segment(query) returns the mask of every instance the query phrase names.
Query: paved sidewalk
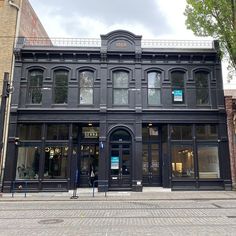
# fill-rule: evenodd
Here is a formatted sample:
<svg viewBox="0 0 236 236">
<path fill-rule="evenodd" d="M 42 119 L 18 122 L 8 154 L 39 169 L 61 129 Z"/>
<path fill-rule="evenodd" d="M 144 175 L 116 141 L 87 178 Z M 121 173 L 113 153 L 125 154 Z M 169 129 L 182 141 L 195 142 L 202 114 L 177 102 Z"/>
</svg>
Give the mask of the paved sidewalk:
<svg viewBox="0 0 236 236">
<path fill-rule="evenodd" d="M 24 197 L 24 193 L 15 193 L 13 198 L 11 193 L 2 193 L 2 196 L 0 196 L 0 201 L 67 201 L 71 200 L 86 201 L 112 201 L 116 200 L 119 201 L 142 200 L 215 200 L 236 200 L 236 191 L 171 191 L 170 189 L 158 188 L 154 188 L 144 187 L 142 192 L 107 192 L 106 197 L 104 192 L 97 192 L 97 189 L 95 189 L 94 198 L 93 195 L 93 188 L 81 188 L 77 189 L 76 195 L 79 198 L 71 199 L 74 191 L 64 192 L 48 192 L 28 193 Z"/>
</svg>

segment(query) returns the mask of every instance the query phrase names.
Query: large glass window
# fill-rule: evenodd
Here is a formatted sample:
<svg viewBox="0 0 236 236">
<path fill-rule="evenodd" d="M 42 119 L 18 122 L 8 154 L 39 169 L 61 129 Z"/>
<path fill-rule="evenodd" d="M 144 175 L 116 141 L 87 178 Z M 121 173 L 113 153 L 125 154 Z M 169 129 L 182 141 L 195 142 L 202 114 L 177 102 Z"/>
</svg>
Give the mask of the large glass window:
<svg viewBox="0 0 236 236">
<path fill-rule="evenodd" d="M 129 102 L 128 96 L 129 80 L 128 73 L 123 71 L 118 71 L 113 73 L 113 104 L 116 105 L 128 105 L 128 100 Z"/>
<path fill-rule="evenodd" d="M 40 104 L 42 100 L 42 93 L 43 75 L 43 71 L 41 70 L 32 70 L 29 72 L 28 85 L 28 102 L 34 104 Z"/>
<path fill-rule="evenodd" d="M 63 70 L 59 70 L 54 72 L 54 103 L 57 104 L 65 104 L 67 103 L 68 89 L 68 71 Z"/>
<path fill-rule="evenodd" d="M 148 104 L 151 105 L 160 105 L 161 103 L 161 95 L 160 97 L 161 91 L 161 74 L 157 72 L 149 72 L 148 75 Z"/>
<path fill-rule="evenodd" d="M 175 71 L 171 73 L 171 77 L 172 95 L 172 103 L 175 104 L 183 104 L 185 101 L 185 85 L 184 81 L 185 73 L 181 71 Z"/>
<path fill-rule="evenodd" d="M 196 74 L 195 72 L 196 89 L 196 101 L 197 105 L 204 105 L 209 104 L 209 88 L 208 81 L 209 73 L 205 72 L 197 72 Z"/>
<path fill-rule="evenodd" d="M 172 147 L 172 177 L 175 178 L 181 177 L 188 178 L 194 178 L 194 167 L 193 148 L 189 145 L 181 145 L 173 144 Z"/>
<path fill-rule="evenodd" d="M 80 77 L 79 81 L 80 87 L 80 99 L 79 103 L 82 104 L 93 104 L 93 93 L 94 77 L 94 73 L 90 71 L 82 71 L 84 72 L 80 72 Z"/>
<path fill-rule="evenodd" d="M 16 179 L 38 179 L 39 173 L 39 164 L 41 153 L 40 147 L 36 145 L 32 147 L 19 147 L 18 150 L 17 162 L 16 171 Z"/>
<path fill-rule="evenodd" d="M 45 155 L 44 174 L 44 179 L 54 179 L 67 178 L 67 171 L 68 151 L 68 146 L 55 145 L 52 146 L 46 146 L 45 151 Z"/>
<path fill-rule="evenodd" d="M 153 140 L 154 141 L 160 139 L 160 132 L 158 127 L 152 126 L 146 126 L 148 127 L 143 127 L 142 130 L 142 139 L 145 141 Z"/>
<path fill-rule="evenodd" d="M 203 124 L 201 125 L 196 125 L 196 133 L 197 139 L 202 140 L 217 140 L 218 138 L 217 125 L 211 124 Z"/>
<path fill-rule="evenodd" d="M 174 140 L 191 140 L 192 138 L 192 126 L 190 125 L 184 125 L 186 126 L 180 125 L 172 125 L 171 128 L 171 139 Z"/>
<path fill-rule="evenodd" d="M 67 140 L 69 137 L 69 126 L 64 124 L 49 124 L 47 127 L 47 139 L 50 140 Z"/>
<path fill-rule="evenodd" d="M 18 129 L 18 133 L 20 140 L 40 140 L 41 138 L 42 126 L 39 124 L 19 124 Z"/>
<path fill-rule="evenodd" d="M 220 178 L 219 163 L 218 150 L 218 146 L 216 145 L 200 145 L 199 143 L 198 148 L 198 160 L 199 174 L 199 178 Z"/>
</svg>

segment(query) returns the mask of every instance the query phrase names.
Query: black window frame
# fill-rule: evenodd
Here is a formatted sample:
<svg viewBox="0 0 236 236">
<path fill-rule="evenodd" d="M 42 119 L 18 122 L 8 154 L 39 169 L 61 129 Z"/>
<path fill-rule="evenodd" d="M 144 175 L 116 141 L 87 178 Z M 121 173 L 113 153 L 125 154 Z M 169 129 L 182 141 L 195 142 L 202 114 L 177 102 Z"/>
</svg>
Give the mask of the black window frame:
<svg viewBox="0 0 236 236">
<path fill-rule="evenodd" d="M 129 90 L 130 76 L 130 72 L 125 70 L 116 70 L 112 72 L 112 102 L 114 106 L 128 106 L 129 104 Z M 115 74 L 119 74 L 117 73 L 126 73 L 127 77 L 127 86 L 125 87 L 120 86 L 118 87 L 115 86 L 115 81 L 114 83 L 115 78 Z M 123 104 L 125 103 L 119 103 L 121 104 L 115 103 L 115 94 L 114 92 L 119 90 L 126 90 L 127 92 L 127 103 Z"/>
<path fill-rule="evenodd" d="M 79 71 L 79 83 L 78 81 L 79 85 L 79 105 L 83 105 L 81 106 L 86 105 L 84 106 L 89 105 L 93 105 L 94 103 L 94 86 L 95 76 L 95 72 L 91 70 L 87 69 L 86 69 Z M 84 89 L 91 89 L 92 91 L 92 102 L 90 103 L 81 103 L 81 90 Z M 90 73 L 88 74 L 92 75 L 92 86 L 82 86 L 81 83 L 81 77 L 83 73 Z"/>
<path fill-rule="evenodd" d="M 33 68 L 35 69 L 30 69 L 28 72 L 28 77 L 27 94 L 27 103 L 30 104 L 42 104 L 42 90 L 43 86 L 44 70 L 43 70 L 39 68 Z M 39 100 L 35 102 L 34 103 L 33 92 L 37 92 L 39 97 Z M 32 80 L 36 78 L 33 77 L 37 77 L 40 76 L 40 78 L 37 78 L 37 82 L 36 85 L 32 85 Z M 33 73 L 40 73 L 40 75 L 38 75 L 32 76 Z"/>
<path fill-rule="evenodd" d="M 210 103 L 210 88 L 209 84 L 210 78 L 209 80 L 210 76 L 210 73 L 207 71 L 203 70 L 199 70 L 194 73 L 195 82 L 196 94 L 196 105 L 199 106 L 209 105 Z M 208 99 L 207 103 L 198 103 L 199 99 L 198 94 L 199 96 L 199 91 L 203 91 L 207 92 L 208 98 Z M 198 82 L 197 80 L 199 79 L 198 75 L 201 74 L 207 76 L 203 79 L 206 79 L 206 81 L 205 85 L 200 83 L 200 81 Z"/>
<path fill-rule="evenodd" d="M 177 104 L 181 105 L 186 103 L 185 92 L 185 84 L 186 76 L 186 72 L 181 70 L 173 70 L 171 73 L 171 87 L 172 103 L 174 105 L 179 105 Z M 178 85 L 177 82 L 179 81 L 175 81 L 174 83 L 174 74 L 178 74 L 176 73 L 182 74 L 182 78 L 180 79 L 179 80 L 183 79 L 182 80 L 182 83 Z M 176 98 L 175 98 L 177 91 L 182 91 L 181 98 L 182 96 L 182 101 L 175 101 Z M 174 84 L 175 83 L 177 84 Z"/>
<path fill-rule="evenodd" d="M 68 91 L 69 75 L 69 71 L 65 69 L 56 69 L 58 70 L 54 70 L 53 76 L 54 80 L 53 85 L 53 104 L 60 104 L 58 105 L 63 104 L 61 105 L 66 104 L 68 103 Z M 59 84 L 58 86 L 58 83 L 57 78 L 58 80 L 57 74 L 61 74 L 59 73 L 66 73 L 67 81 L 66 86 L 62 84 L 61 85 Z M 57 102 L 56 100 L 58 93 L 59 93 L 64 90 L 66 90 L 66 95 L 64 97 L 64 102 Z"/>
<path fill-rule="evenodd" d="M 162 104 L 161 93 L 162 76 L 161 72 L 156 70 L 151 70 L 153 71 L 148 71 L 147 74 L 147 100 L 148 106 L 160 106 Z M 156 76 L 159 75 L 159 86 L 151 87 L 150 88 L 149 81 L 149 75 L 155 73 L 156 73 Z M 152 90 L 159 91 L 159 103 L 150 103 L 149 100 L 150 102 L 149 96 L 149 92 Z"/>
</svg>

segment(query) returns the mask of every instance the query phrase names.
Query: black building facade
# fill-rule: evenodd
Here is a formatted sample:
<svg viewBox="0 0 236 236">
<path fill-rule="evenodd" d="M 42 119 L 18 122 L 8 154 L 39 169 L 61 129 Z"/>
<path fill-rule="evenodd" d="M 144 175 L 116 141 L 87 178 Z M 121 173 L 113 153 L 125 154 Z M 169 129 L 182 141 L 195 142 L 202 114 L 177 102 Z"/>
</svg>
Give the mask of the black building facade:
<svg viewBox="0 0 236 236">
<path fill-rule="evenodd" d="M 126 190 L 141 191 L 143 186 L 160 186 L 177 190 L 231 190 L 231 182 L 225 111 L 220 60 L 217 50 L 217 42 L 213 42 L 212 46 L 207 48 L 183 48 L 159 47 L 143 45 L 141 37 L 126 31 L 118 30 L 101 36 L 101 46 L 93 47 L 57 47 L 51 43 L 19 42 L 15 51 L 14 93 L 12 97 L 9 132 L 9 141 L 4 176 L 4 191 L 10 191 L 13 181 L 22 182 L 27 181 L 28 188 L 32 191 L 63 191 L 74 188 L 75 184 L 79 187 L 87 187 L 92 185 L 94 180 L 108 180 L 109 190 Z"/>
</svg>

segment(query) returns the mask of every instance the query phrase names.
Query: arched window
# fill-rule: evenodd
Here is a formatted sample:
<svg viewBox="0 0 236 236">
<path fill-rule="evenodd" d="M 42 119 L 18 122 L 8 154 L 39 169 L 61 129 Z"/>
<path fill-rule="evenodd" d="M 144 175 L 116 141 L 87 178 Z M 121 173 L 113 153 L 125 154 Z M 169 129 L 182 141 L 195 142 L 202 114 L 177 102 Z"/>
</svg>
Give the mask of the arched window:
<svg viewBox="0 0 236 236">
<path fill-rule="evenodd" d="M 67 103 L 68 91 L 68 71 L 64 70 L 58 70 L 54 72 L 54 103 L 57 104 L 65 104 Z"/>
<path fill-rule="evenodd" d="M 90 71 L 82 71 L 84 72 L 80 72 L 79 79 L 80 90 L 80 94 L 79 96 L 80 100 L 79 103 L 82 104 L 93 104 L 93 95 L 94 77 L 94 73 Z"/>
<path fill-rule="evenodd" d="M 29 71 L 28 86 L 28 102 L 32 104 L 40 104 L 42 100 L 42 93 L 43 75 L 43 71 L 41 70 L 36 69 L 34 70 Z"/>
<path fill-rule="evenodd" d="M 185 102 L 185 84 L 184 79 L 185 77 L 185 73 L 181 71 L 175 71 L 171 73 L 171 77 L 172 95 L 172 103 L 175 104 L 184 104 Z"/>
<path fill-rule="evenodd" d="M 117 71 L 113 73 L 113 104 L 116 105 L 128 105 L 129 100 L 128 97 L 129 80 L 129 76 L 128 72 L 122 71 Z"/>
<path fill-rule="evenodd" d="M 121 129 L 114 131 L 111 136 L 110 140 L 113 141 L 131 141 L 131 137 L 129 133 L 125 130 Z"/>
<path fill-rule="evenodd" d="M 161 74 L 158 72 L 149 72 L 148 75 L 148 104 L 151 105 L 160 105 L 161 103 L 161 99 L 160 101 L 161 95 Z"/>
<path fill-rule="evenodd" d="M 197 105 L 205 105 L 209 104 L 209 82 L 208 84 L 209 73 L 204 71 L 200 71 L 195 73 L 196 91 L 196 101 Z"/>
</svg>

